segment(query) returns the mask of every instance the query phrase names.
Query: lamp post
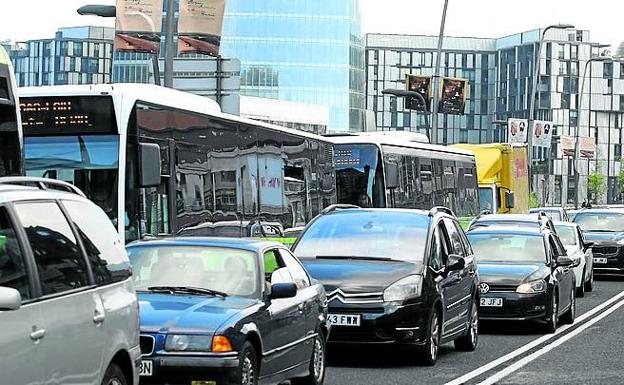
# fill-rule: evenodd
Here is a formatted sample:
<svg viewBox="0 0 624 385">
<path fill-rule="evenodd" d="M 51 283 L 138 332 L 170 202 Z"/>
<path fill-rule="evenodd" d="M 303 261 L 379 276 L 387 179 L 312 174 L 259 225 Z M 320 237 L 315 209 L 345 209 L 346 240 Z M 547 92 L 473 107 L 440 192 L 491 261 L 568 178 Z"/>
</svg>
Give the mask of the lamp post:
<svg viewBox="0 0 624 385">
<path fill-rule="evenodd" d="M 580 126 L 582 122 L 583 103 L 584 90 L 588 67 L 590 67 L 590 63 L 595 62 L 612 63 L 616 61 L 623 61 L 608 57 L 593 57 L 586 61 L 581 82 L 581 87 L 579 91 L 578 106 L 578 121 L 576 127 L 575 134 L 574 157 L 574 173 L 576 189 L 575 198 L 575 207 L 578 208 L 580 188 L 579 190 L 580 175 L 578 168 L 578 161 L 580 157 L 580 146 L 579 142 L 580 138 Z M 590 109 L 591 105 L 587 108 Z"/>
<path fill-rule="evenodd" d="M 422 104 L 426 108 L 427 103 L 424 97 L 419 93 L 415 91 L 411 91 L 400 89 L 385 89 L 380 92 L 384 95 L 389 95 L 406 98 L 409 97 L 414 97 L 418 99 Z M 425 124 L 427 128 L 427 135 L 431 140 L 429 126 L 426 113 L 425 114 Z"/>
<path fill-rule="evenodd" d="M 165 87 L 173 88 L 173 61 L 174 55 L 173 51 L 174 45 L 174 29 L 175 19 L 174 0 L 167 0 L 167 6 L 166 18 L 165 53 L 164 83 Z M 112 5 L 87 5 L 80 7 L 77 11 L 79 15 L 88 15 L 111 18 L 116 16 L 116 7 Z M 158 59 L 158 53 L 153 54 L 153 63 L 155 84 L 160 86 L 160 75 Z"/>
<path fill-rule="evenodd" d="M 538 49 L 534 64 L 534 72 L 530 100 L 529 115 L 530 127 L 532 127 L 535 117 L 535 101 L 537 92 L 537 88 L 539 85 L 540 70 L 541 62 L 541 56 L 544 39 L 547 32 L 551 29 L 571 29 L 576 27 L 571 24 L 557 24 L 547 26 L 542 32 L 538 44 Z M 528 141 L 529 171 L 530 182 L 532 185 L 532 179 L 531 168 L 533 161 L 532 136 L 533 132 L 529 127 Z"/>
<path fill-rule="evenodd" d="M 430 141 L 434 144 L 438 144 L 438 110 L 440 87 L 440 76 L 442 53 L 445 26 L 448 4 L 448 0 L 445 0 L 443 10 L 437 48 L 437 56 L 435 68 L 433 76 L 433 98 L 432 115 L 431 134 Z"/>
</svg>

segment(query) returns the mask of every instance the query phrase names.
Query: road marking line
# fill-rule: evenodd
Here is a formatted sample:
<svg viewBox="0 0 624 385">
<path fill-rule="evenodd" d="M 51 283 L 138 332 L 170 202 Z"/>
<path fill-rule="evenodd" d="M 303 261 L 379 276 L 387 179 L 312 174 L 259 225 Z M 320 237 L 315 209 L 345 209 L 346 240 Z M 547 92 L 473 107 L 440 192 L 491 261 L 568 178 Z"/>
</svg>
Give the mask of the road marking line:
<svg viewBox="0 0 624 385">
<path fill-rule="evenodd" d="M 536 359 L 573 338 L 581 333 L 585 330 L 608 316 L 623 306 L 624 306 L 624 300 L 623 300 L 591 320 L 558 339 L 553 341 L 539 350 L 525 357 L 490 377 L 478 384 L 479 385 L 492 385 L 506 377 L 530 363 Z"/>
<path fill-rule="evenodd" d="M 473 379 L 497 367 L 506 362 L 511 360 L 544 343 L 560 334 L 565 332 L 571 328 L 576 326 L 624 297 L 624 290 L 610 299 L 587 312 L 575 320 L 574 324 L 565 326 L 560 328 L 554 333 L 542 336 L 511 352 L 460 377 L 445 384 L 446 385 L 461 385 L 468 381 Z"/>
</svg>

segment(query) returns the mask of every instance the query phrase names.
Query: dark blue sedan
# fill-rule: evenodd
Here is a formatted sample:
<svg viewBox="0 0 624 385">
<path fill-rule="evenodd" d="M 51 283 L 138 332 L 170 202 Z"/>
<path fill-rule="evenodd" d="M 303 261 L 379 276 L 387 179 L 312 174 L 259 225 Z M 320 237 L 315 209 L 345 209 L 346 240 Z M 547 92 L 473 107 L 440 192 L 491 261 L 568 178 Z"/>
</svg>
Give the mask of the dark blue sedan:
<svg viewBox="0 0 624 385">
<path fill-rule="evenodd" d="M 134 284 L 139 294 L 141 321 L 141 345 L 143 356 L 141 371 L 141 384 L 238 384 L 277 383 L 290 379 L 293 384 L 323 384 L 325 370 L 325 349 L 328 333 L 325 291 L 323 287 L 311 279 L 297 259 L 281 244 L 254 240 L 202 238 L 180 238 L 176 239 L 134 243 L 127 247 L 134 271 Z"/>
</svg>

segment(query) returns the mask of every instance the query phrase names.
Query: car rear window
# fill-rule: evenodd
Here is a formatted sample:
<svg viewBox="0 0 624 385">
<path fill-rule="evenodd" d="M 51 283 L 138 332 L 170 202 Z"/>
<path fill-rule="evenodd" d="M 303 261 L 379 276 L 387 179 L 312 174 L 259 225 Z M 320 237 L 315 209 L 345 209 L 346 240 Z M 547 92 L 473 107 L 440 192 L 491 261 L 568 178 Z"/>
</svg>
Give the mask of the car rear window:
<svg viewBox="0 0 624 385">
<path fill-rule="evenodd" d="M 315 221 L 307 231 L 303 233 L 295 249 L 295 253 L 301 258 L 329 257 L 368 258 L 387 258 L 405 261 L 422 262 L 424 257 L 428 230 L 430 218 L 425 215 L 401 212 L 392 213 L 384 212 L 364 211 L 366 212 L 345 212 L 333 215 L 326 215 Z"/>
<path fill-rule="evenodd" d="M 624 214 L 620 213 L 583 212 L 577 214 L 574 219 L 574 222 L 578 224 L 583 231 L 596 232 L 596 231 L 609 232 L 620 232 L 624 231 Z"/>
<path fill-rule="evenodd" d="M 543 263 L 547 262 L 544 241 L 542 235 L 508 234 L 500 234 L 484 233 L 480 234 L 468 233 L 468 237 L 471 243 L 476 257 L 479 262 L 534 263 Z"/>
</svg>

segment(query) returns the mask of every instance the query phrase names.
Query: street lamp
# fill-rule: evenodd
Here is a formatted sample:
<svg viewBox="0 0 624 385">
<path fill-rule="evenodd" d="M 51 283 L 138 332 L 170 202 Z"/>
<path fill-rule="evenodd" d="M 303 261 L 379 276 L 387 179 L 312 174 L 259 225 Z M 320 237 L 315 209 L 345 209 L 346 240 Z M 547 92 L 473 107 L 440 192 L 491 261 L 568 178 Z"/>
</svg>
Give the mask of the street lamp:
<svg viewBox="0 0 624 385">
<path fill-rule="evenodd" d="M 580 126 L 582 122 L 583 99 L 585 83 L 587 75 L 587 71 L 590 66 L 590 63 L 595 62 L 610 63 L 623 61 L 620 59 L 615 59 L 611 57 L 592 57 L 586 61 L 581 82 L 581 87 L 579 91 L 578 104 L 578 110 L 577 123 L 575 133 L 574 160 L 574 172 L 576 188 L 575 199 L 575 207 L 578 208 L 580 187 L 579 186 L 580 176 L 578 168 L 578 161 L 580 157 L 580 147 L 579 143 L 580 135 Z"/>
<path fill-rule="evenodd" d="M 446 19 L 448 4 L 448 0 L 445 0 L 442 16 L 437 48 L 437 56 L 433 79 L 433 96 L 432 119 L 432 136 L 430 139 L 431 143 L 438 144 L 438 140 L 437 136 L 438 132 L 438 110 L 440 87 L 440 76 L 442 53 L 444 33 Z"/>
<path fill-rule="evenodd" d="M 86 5 L 81 7 L 77 10 L 78 14 L 83 15 L 88 15 L 104 17 L 116 17 L 116 7 L 113 5 Z"/>
<path fill-rule="evenodd" d="M 400 89 L 385 89 L 380 92 L 384 95 L 390 95 L 403 98 L 412 97 L 419 99 L 419 100 L 426 109 L 427 103 L 424 97 L 419 93 L 415 91 L 411 91 Z M 431 140 L 429 126 L 426 113 L 425 114 L 425 123 L 427 131 L 427 137 Z"/>
</svg>

